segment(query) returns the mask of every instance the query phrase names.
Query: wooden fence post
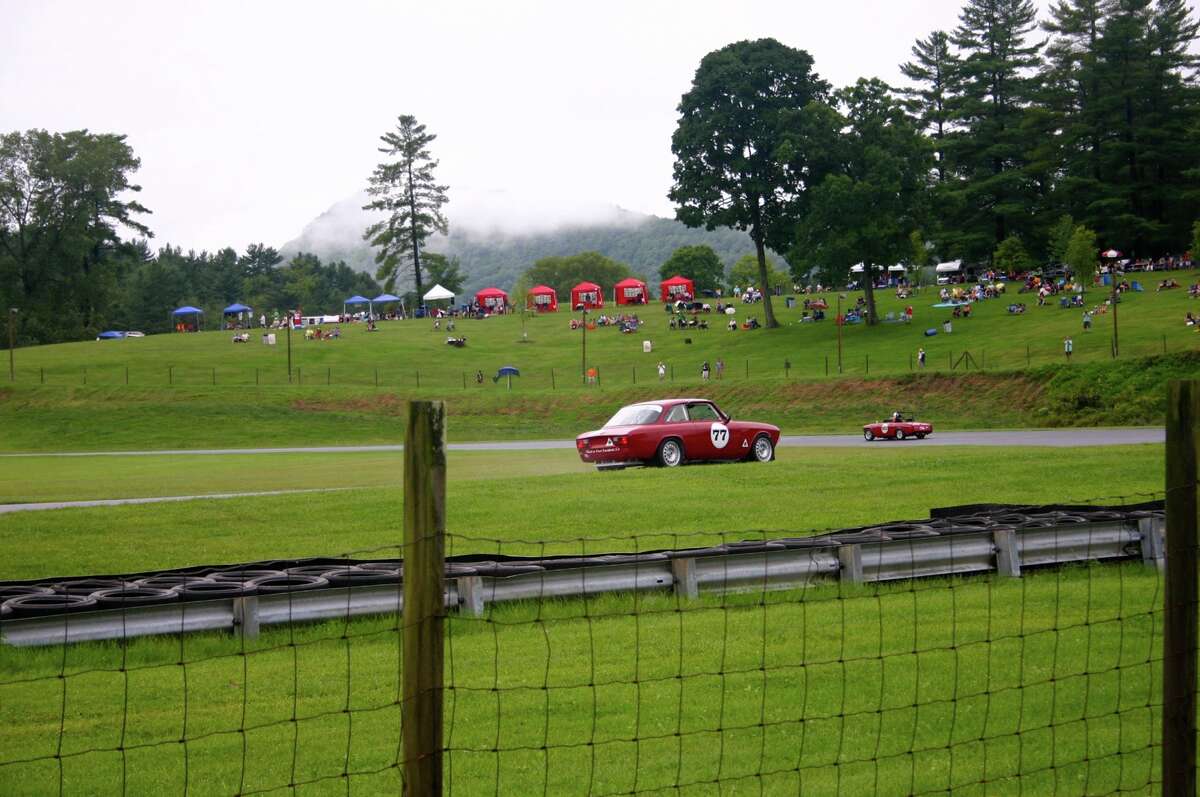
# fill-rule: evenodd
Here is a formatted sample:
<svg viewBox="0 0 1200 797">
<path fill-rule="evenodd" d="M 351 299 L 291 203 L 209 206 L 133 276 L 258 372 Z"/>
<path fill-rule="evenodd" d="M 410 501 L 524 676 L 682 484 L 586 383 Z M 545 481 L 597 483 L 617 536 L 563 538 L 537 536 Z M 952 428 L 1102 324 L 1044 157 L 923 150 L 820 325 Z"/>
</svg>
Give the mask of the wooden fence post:
<svg viewBox="0 0 1200 797">
<path fill-rule="evenodd" d="M 1200 380 L 1171 382 L 1167 409 L 1166 472 L 1166 573 L 1164 597 L 1163 700 L 1163 794 L 1196 795 L 1196 713 L 1198 620 L 1197 605 L 1197 572 L 1199 504 L 1197 498 L 1198 456 L 1200 452 Z"/>
<path fill-rule="evenodd" d="M 444 549 L 446 470 L 444 403 L 438 401 L 410 401 L 404 452 L 404 528 L 402 714 L 404 796 L 413 797 L 442 794 L 444 623 Z"/>
<path fill-rule="evenodd" d="M 556 385 L 555 372 L 554 368 L 551 368 L 550 370 L 552 389 L 556 389 Z"/>
</svg>

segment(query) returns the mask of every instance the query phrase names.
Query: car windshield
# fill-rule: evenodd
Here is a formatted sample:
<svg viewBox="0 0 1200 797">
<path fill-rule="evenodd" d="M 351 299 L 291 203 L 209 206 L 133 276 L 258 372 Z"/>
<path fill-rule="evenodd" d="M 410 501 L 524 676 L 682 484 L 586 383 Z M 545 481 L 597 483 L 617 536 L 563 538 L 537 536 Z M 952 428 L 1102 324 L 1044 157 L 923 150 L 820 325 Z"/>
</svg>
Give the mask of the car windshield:
<svg viewBox="0 0 1200 797">
<path fill-rule="evenodd" d="M 606 422 L 605 427 L 628 426 L 652 423 L 657 420 L 662 410 L 661 405 L 647 404 L 625 406 Z"/>
</svg>

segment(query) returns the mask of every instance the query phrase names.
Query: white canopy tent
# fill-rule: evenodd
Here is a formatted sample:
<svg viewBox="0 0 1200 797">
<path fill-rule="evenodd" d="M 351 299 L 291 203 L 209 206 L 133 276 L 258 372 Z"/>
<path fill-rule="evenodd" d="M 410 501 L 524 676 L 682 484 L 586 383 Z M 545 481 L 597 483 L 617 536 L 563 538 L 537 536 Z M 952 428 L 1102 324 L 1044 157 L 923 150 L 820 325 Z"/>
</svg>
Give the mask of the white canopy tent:
<svg viewBox="0 0 1200 797">
<path fill-rule="evenodd" d="M 850 271 L 852 273 L 863 273 L 865 268 L 863 263 L 859 263 L 851 266 Z M 878 271 L 882 271 L 884 267 L 880 265 L 873 266 L 873 270 Z"/>
<path fill-rule="evenodd" d="M 902 273 L 906 271 L 905 266 L 898 264 L 896 264 L 888 267 L 888 271 L 894 273 Z"/>
<path fill-rule="evenodd" d="M 935 268 L 935 272 L 941 274 L 952 273 L 956 273 L 960 271 L 962 266 L 962 260 L 955 260 L 937 264 Z"/>
<path fill-rule="evenodd" d="M 429 291 L 424 294 L 423 299 L 425 301 L 453 300 L 455 295 L 439 284 L 435 284 Z"/>
</svg>

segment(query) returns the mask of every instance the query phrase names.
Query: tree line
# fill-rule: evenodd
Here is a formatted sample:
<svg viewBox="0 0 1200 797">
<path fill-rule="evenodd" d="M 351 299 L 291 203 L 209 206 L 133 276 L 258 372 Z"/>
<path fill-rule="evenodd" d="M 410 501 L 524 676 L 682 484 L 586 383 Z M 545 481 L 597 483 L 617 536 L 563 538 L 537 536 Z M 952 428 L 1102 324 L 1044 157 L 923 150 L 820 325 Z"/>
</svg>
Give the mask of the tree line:
<svg viewBox="0 0 1200 797">
<path fill-rule="evenodd" d="M 1055 0 L 1041 20 L 1031 0 L 966 0 L 953 30 L 934 30 L 913 44 L 911 60 L 900 66 L 909 84 L 898 89 L 874 78 L 836 89 L 820 77 L 810 54 L 769 39 L 733 43 L 705 56 L 678 107 L 679 119 L 671 144 L 675 160 L 670 195 L 679 221 L 692 227 L 746 231 L 755 249 L 758 286 L 777 283 L 767 252 L 784 253 L 793 280 L 843 283 L 854 263 L 876 266 L 958 259 L 1013 268 L 1054 259 L 1093 267 L 1098 246 L 1145 258 L 1184 251 L 1200 211 L 1200 99 L 1196 57 L 1189 51 L 1199 28 L 1184 0 Z M 172 307 L 191 302 L 214 314 L 228 302 L 241 301 L 264 313 L 306 306 L 328 310 L 350 294 L 392 291 L 411 270 L 410 304 L 434 281 L 456 292 L 464 281 L 460 262 L 424 250 L 429 235 L 446 232 L 446 186 L 437 184 L 431 146 L 436 137 L 410 116 L 401 116 L 397 128 L 381 137 L 384 160 L 370 176 L 368 208 L 383 214 L 363 235 L 376 250 L 376 278 L 304 253 L 285 263 L 268 247 L 193 253 L 168 246 L 152 252 L 134 177 L 140 162 L 122 135 L 34 130 L 0 136 L 0 302 L 20 309 L 22 341 L 48 342 L 86 337 L 106 328 L 167 329 Z M 546 282 L 561 290 L 584 278 L 606 285 L 629 273 L 628 266 L 589 254 L 536 261 L 522 283 Z M 716 266 L 705 252 L 680 250 L 661 268 L 696 278 L 700 290 L 716 284 Z M 876 321 L 871 280 L 866 280 L 869 322 Z M 767 327 L 776 324 L 768 290 L 764 305 Z"/>
<path fill-rule="evenodd" d="M 1138 257 L 1177 254 L 1185 250 L 1200 207 L 1200 114 L 1195 56 L 1188 51 L 1198 28 L 1184 0 L 1056 0 L 1041 21 L 1031 0 L 967 0 L 952 31 L 934 31 L 914 44 L 911 60 L 900 67 L 911 84 L 899 90 L 872 78 L 838 90 L 819 77 L 810 54 L 770 39 L 738 42 L 706 55 L 679 106 L 680 119 L 671 144 L 676 159 L 671 193 L 680 220 L 691 226 L 728 226 L 748 231 L 756 246 L 762 284 L 767 282 L 765 249 L 784 252 L 796 278 L 817 274 L 828 282 L 844 281 L 850 266 L 960 259 L 973 263 L 1025 264 L 1065 256 L 1074 238 L 1076 254 L 1088 241 Z M 874 322 L 874 297 L 867 279 L 868 320 Z M 765 309 L 768 327 L 775 324 L 768 296 Z"/>
</svg>

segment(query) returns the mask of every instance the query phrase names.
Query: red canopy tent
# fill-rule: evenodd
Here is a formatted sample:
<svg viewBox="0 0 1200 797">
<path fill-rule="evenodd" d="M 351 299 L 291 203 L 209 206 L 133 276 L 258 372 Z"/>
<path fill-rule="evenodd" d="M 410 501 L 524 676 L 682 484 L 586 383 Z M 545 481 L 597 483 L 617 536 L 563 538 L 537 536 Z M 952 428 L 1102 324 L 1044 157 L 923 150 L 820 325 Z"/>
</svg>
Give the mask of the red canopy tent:
<svg viewBox="0 0 1200 797">
<path fill-rule="evenodd" d="M 475 298 L 476 304 L 481 308 L 490 312 L 503 312 L 508 303 L 508 296 L 506 292 L 494 287 L 488 287 L 476 293 Z"/>
<path fill-rule="evenodd" d="M 556 312 L 558 308 L 558 303 L 556 291 L 551 287 L 544 285 L 537 285 L 530 289 L 527 295 L 527 309 L 533 309 L 539 312 Z"/>
<path fill-rule="evenodd" d="M 660 296 L 663 302 L 668 302 L 680 299 L 691 300 L 695 294 L 693 280 L 677 275 L 660 283 Z"/>
<path fill-rule="evenodd" d="M 571 291 L 571 309 L 596 309 L 604 307 L 604 300 L 602 290 L 598 284 L 584 281 L 574 286 Z"/>
<path fill-rule="evenodd" d="M 648 296 L 647 287 L 645 283 L 634 278 L 627 278 L 617 283 L 614 287 L 615 304 L 621 305 L 647 304 Z"/>
</svg>

